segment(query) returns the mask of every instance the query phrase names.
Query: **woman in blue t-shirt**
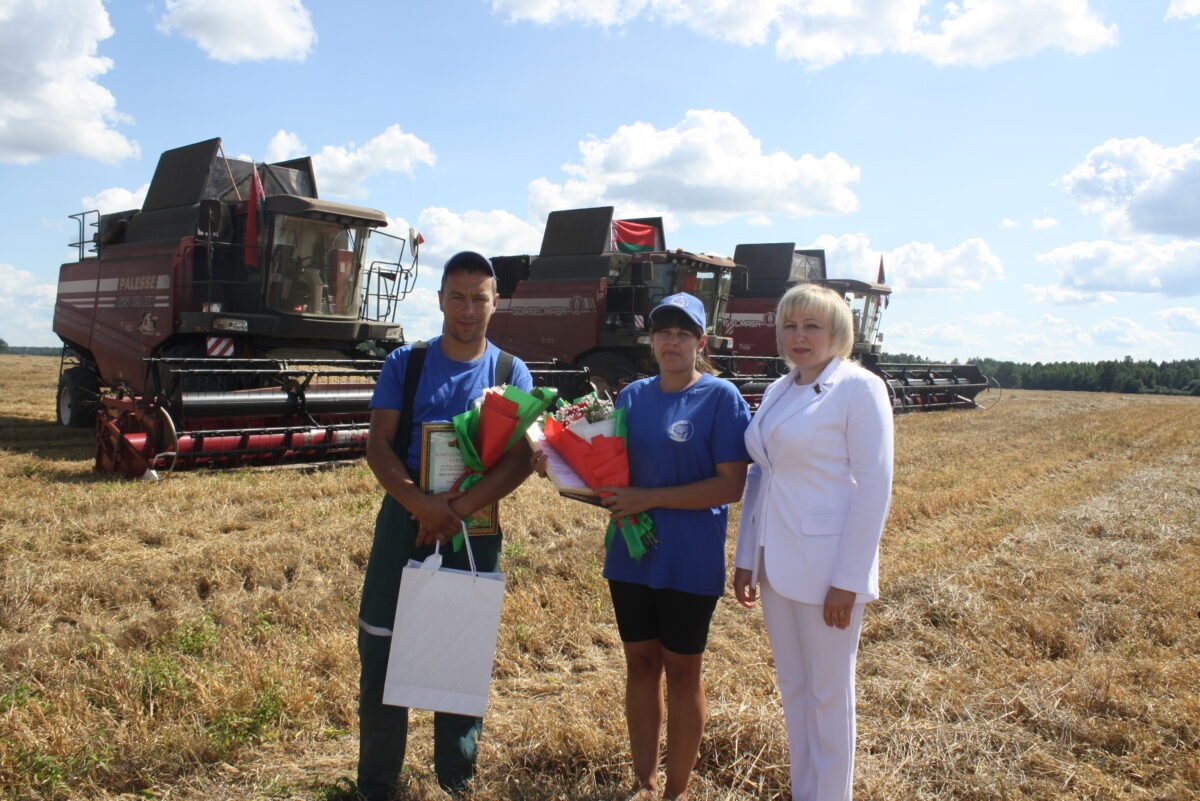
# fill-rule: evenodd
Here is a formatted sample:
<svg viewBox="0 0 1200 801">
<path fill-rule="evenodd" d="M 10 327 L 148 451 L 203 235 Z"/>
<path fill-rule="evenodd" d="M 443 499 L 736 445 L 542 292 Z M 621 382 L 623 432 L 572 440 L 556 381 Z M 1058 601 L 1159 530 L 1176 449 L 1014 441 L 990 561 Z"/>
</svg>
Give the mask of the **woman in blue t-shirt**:
<svg viewBox="0 0 1200 801">
<path fill-rule="evenodd" d="M 749 460 L 743 438 L 751 416 L 746 403 L 732 384 L 701 370 L 706 342 L 705 308 L 697 298 L 683 292 L 664 299 L 650 314 L 651 344 L 660 375 L 634 382 L 620 392 L 616 404 L 627 409 L 630 488 L 606 488 L 605 504 L 616 519 L 647 511 L 654 520 L 656 542 L 640 560 L 634 560 L 618 535 L 607 553 L 603 574 L 608 580 L 627 665 L 626 712 L 638 797 L 658 797 L 659 744 L 665 716 L 667 728 L 665 799 L 685 799 L 689 776 L 697 759 L 706 715 L 706 702 L 701 673 L 710 621 L 726 581 L 724 558 L 728 504 L 741 498 Z"/>
</svg>

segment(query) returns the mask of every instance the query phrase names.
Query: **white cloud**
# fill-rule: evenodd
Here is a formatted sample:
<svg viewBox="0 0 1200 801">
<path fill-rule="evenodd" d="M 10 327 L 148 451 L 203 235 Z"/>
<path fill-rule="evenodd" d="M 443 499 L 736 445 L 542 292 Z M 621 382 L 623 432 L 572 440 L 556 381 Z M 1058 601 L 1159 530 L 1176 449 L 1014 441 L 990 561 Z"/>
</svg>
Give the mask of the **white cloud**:
<svg viewBox="0 0 1200 801">
<path fill-rule="evenodd" d="M 1057 227 L 1059 223 L 1058 220 L 1052 217 L 1035 218 L 1031 223 L 1031 228 L 1036 231 L 1048 230 Z"/>
<path fill-rule="evenodd" d="M 0 74 L 0 162 L 25 164 L 61 154 L 77 154 L 111 163 L 139 155 L 138 145 L 116 130 L 117 125 L 131 123 L 130 117 L 118 111 L 115 96 L 96 81 L 113 67 L 112 59 L 98 56 L 99 43 L 115 33 L 101 0 L 7 0 L 0 4 L 0 53 L 4 53 Z"/>
<path fill-rule="evenodd" d="M 991 340 L 959 325 L 948 323 L 939 323 L 928 327 L 918 328 L 907 322 L 885 327 L 884 349 L 891 353 L 903 352 L 916 354 L 926 358 L 943 359 L 961 358 L 961 354 L 968 352 L 976 352 L 990 344 Z"/>
<path fill-rule="evenodd" d="M 994 311 L 975 316 L 974 320 L 977 325 L 981 327 L 1002 328 L 1012 327 L 1019 324 L 1016 319 L 1002 312 Z"/>
<path fill-rule="evenodd" d="M 1137 240 L 1129 242 L 1099 241 L 1079 242 L 1038 255 L 1039 261 L 1059 267 L 1061 274 L 1060 284 L 1065 288 L 1088 292 L 1116 292 L 1159 293 L 1171 296 L 1187 296 L 1200 294 L 1200 243 L 1177 240 L 1161 244 Z"/>
<path fill-rule="evenodd" d="M 881 255 L 884 263 L 886 283 L 898 292 L 917 290 L 939 290 L 978 291 L 991 282 L 1004 279 L 1005 273 L 1003 264 L 983 239 L 972 238 L 948 250 L 940 250 L 930 243 L 912 242 L 883 252 L 873 247 L 867 235 L 859 233 L 836 236 L 824 235 L 817 238 L 811 246 L 826 250 L 827 277 L 876 281 Z"/>
<path fill-rule="evenodd" d="M 1089 152 L 1084 161 L 1062 179 L 1064 187 L 1085 212 L 1101 213 L 1113 236 L 1136 232 L 1198 238 L 1200 234 L 1200 139 L 1174 147 L 1166 147 L 1139 136 L 1132 139 L 1111 139 Z"/>
<path fill-rule="evenodd" d="M 1069 347 L 1063 347 L 1073 343 L 1084 346 L 1091 346 L 1095 344 L 1095 340 L 1090 332 L 1073 322 L 1050 314 L 1043 314 L 1038 323 L 1039 328 L 1046 329 L 1046 333 L 1038 335 L 1045 337 L 1047 342 L 1053 345 L 1057 351 L 1070 351 Z"/>
<path fill-rule="evenodd" d="M 1001 222 L 1001 227 L 1005 229 L 1014 229 L 1020 226 L 1019 222 L 1010 218 L 1004 218 Z"/>
<path fill-rule="evenodd" d="M 889 284 L 899 291 L 910 290 L 982 290 L 986 284 L 1004 279 L 1005 274 L 1002 262 L 982 239 L 972 238 L 946 251 L 941 251 L 930 243 L 912 242 L 895 249 L 885 256 L 885 267 Z"/>
<path fill-rule="evenodd" d="M 1122 317 L 1114 317 L 1093 326 L 1090 332 L 1096 344 L 1117 348 L 1127 348 L 1140 355 L 1155 353 L 1171 352 L 1175 351 L 1175 343 L 1170 339 L 1147 328 L 1137 321 Z"/>
<path fill-rule="evenodd" d="M 82 199 L 82 208 L 89 210 L 96 209 L 102 214 L 141 208 L 150 184 L 146 183 L 136 190 L 131 191 L 123 188 L 115 187 L 103 190 L 93 196 L 87 196 Z"/>
<path fill-rule="evenodd" d="M 1024 288 L 1029 293 L 1031 302 L 1041 304 L 1070 305 L 1086 305 L 1115 303 L 1116 299 L 1112 294 L 1101 292 L 1083 291 L 1057 285 L 1048 285 L 1040 286 L 1027 284 Z"/>
<path fill-rule="evenodd" d="M 1004 340 L 1009 343 L 1022 347 L 1036 346 L 1045 347 L 1055 343 L 1047 334 L 1017 333 L 1005 337 Z"/>
<path fill-rule="evenodd" d="M 34 275 L 11 265 L 0 263 L 0 339 L 4 339 L 10 346 L 44 346 L 57 344 L 59 340 L 52 334 L 51 321 L 57 288 L 54 284 L 38 283 Z"/>
<path fill-rule="evenodd" d="M 1163 321 L 1169 331 L 1184 333 L 1200 333 L 1200 310 L 1194 307 L 1172 307 L 1154 313 L 1154 317 Z"/>
<path fill-rule="evenodd" d="M 281 162 L 306 155 L 307 150 L 297 134 L 280 129 L 271 139 L 268 143 L 265 160 L 270 163 Z"/>
<path fill-rule="evenodd" d="M 427 339 L 440 333 L 443 321 L 437 297 L 437 279 L 431 282 L 425 281 L 400 302 L 397 321 L 402 324 L 406 341 L 413 342 Z"/>
<path fill-rule="evenodd" d="M 295 61 L 305 60 L 318 39 L 309 13 L 300 0 L 257 0 L 251 3 L 244 0 L 166 0 L 166 10 L 159 22 L 159 29 L 166 33 L 177 31 L 195 42 L 212 59 L 228 63 L 277 59 Z"/>
<path fill-rule="evenodd" d="M 881 252 L 872 245 L 869 236 L 863 233 L 837 235 L 822 235 L 811 243 L 811 247 L 825 250 L 827 277 L 872 281 L 876 280 Z M 893 264 L 888 254 L 884 253 L 886 283 L 892 286 L 894 277 Z"/>
<path fill-rule="evenodd" d="M 417 163 L 432 165 L 437 161 L 431 147 L 416 136 L 405 132 L 394 123 L 383 132 L 360 147 L 325 146 L 321 151 L 312 155 L 319 190 L 322 196 L 330 195 L 360 198 L 368 194 L 363 184 L 369 178 L 382 172 L 400 172 L 411 175 Z M 276 152 L 287 152 L 287 148 L 300 144 L 296 135 L 280 131 L 271 140 L 270 148 L 279 148 Z"/>
<path fill-rule="evenodd" d="M 833 152 L 820 158 L 807 153 L 796 157 L 781 151 L 765 152 L 763 146 L 737 118 L 725 111 L 691 110 L 675 127 L 659 130 L 649 123 L 637 122 L 622 126 L 606 139 L 591 138 L 580 143 L 581 161 L 562 166 L 570 178 L 561 185 L 542 178 L 530 184 L 531 207 L 541 217 L 553 209 L 603 202 L 622 207 L 622 216 L 670 208 L 678 216 L 700 224 L 716 224 L 739 218 L 761 222 L 770 216 L 802 217 L 820 214 L 845 214 L 857 209 L 857 198 L 847 185 L 858 180 L 861 171 Z"/>
<path fill-rule="evenodd" d="M 823 0 L 641 0 L 492 0 L 492 9 L 512 20 L 544 24 L 577 23 L 614 27 L 632 24 L 642 19 L 690 28 L 702 35 L 743 46 L 761 46 L 773 39 L 779 58 L 802 61 L 817 69 L 853 56 L 872 56 L 887 53 L 912 53 L 939 64 L 984 66 L 1056 47 L 1076 55 L 1116 44 L 1117 27 L 1104 24 L 1085 0 L 964 0 L 929 9 L 926 0 L 876 0 L 854 3 Z"/>
<path fill-rule="evenodd" d="M 1193 16 L 1200 16 L 1200 0 L 1171 0 L 1166 17 L 1168 19 L 1182 19 Z"/>
<path fill-rule="evenodd" d="M 442 207 L 429 207 L 422 211 L 414 226 L 426 240 L 421 247 L 418 286 L 401 302 L 397 320 L 403 323 L 406 338 L 411 341 L 432 336 L 440 332 L 442 321 L 436 294 L 445 260 L 460 250 L 474 250 L 490 257 L 538 252 L 542 236 L 542 227 L 522 220 L 507 211 L 473 211 L 458 213 Z M 410 223 L 398 218 L 390 220 L 388 230 L 395 235 L 406 236 Z"/>
<path fill-rule="evenodd" d="M 504 210 L 456 212 L 441 207 L 429 207 L 420 212 L 418 228 L 425 240 L 422 250 L 423 261 L 432 266 L 440 277 L 440 266 L 450 255 L 463 250 L 474 250 L 488 256 L 538 253 L 542 237 L 542 227 L 523 220 Z"/>
<path fill-rule="evenodd" d="M 933 35 L 918 30 L 913 37 L 911 50 L 940 65 L 985 66 L 1033 54 L 1045 49 L 1057 47 L 1072 55 L 1080 55 L 1115 45 L 1117 40 L 1117 28 L 1104 23 L 1090 7 L 1088 0 L 963 0 L 959 3 L 951 2 L 944 6 L 945 15 L 938 24 L 939 32 Z"/>
</svg>

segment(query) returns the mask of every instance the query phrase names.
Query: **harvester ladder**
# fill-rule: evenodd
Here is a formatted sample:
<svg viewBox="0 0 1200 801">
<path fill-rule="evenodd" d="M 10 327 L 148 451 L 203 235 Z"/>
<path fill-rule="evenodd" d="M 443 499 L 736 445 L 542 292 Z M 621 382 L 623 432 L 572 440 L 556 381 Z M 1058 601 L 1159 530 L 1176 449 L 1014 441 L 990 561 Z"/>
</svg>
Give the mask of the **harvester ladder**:
<svg viewBox="0 0 1200 801">
<path fill-rule="evenodd" d="M 88 227 L 99 230 L 100 213 L 97 209 L 68 215 L 71 219 L 75 219 L 78 224 L 78 240 L 68 245 L 77 249 L 78 261 L 82 261 L 86 258 L 93 258 L 99 255 L 95 234 L 88 236 L 87 231 Z"/>
<path fill-rule="evenodd" d="M 399 303 L 414 287 L 416 275 L 415 267 L 405 267 L 401 262 L 373 261 L 368 267 L 364 292 L 360 312 L 360 318 L 384 322 L 394 322 Z"/>
</svg>

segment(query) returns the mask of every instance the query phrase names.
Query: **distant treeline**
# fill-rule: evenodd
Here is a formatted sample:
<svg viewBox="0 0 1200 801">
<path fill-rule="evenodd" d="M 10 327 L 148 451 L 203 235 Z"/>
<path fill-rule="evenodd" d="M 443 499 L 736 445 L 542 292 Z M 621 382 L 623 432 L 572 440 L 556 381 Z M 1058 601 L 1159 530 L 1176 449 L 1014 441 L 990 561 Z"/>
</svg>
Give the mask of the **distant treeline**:
<svg viewBox="0 0 1200 801">
<path fill-rule="evenodd" d="M 1002 388 L 1160 394 L 1200 396 L 1200 359 L 1165 362 L 1137 361 L 1128 356 L 1123 359 L 1091 363 L 1083 362 L 1020 363 L 980 357 L 970 359 L 966 362 L 977 365 L 984 374 L 998 381 Z M 882 354 L 881 362 L 912 363 L 933 363 L 927 359 L 909 354 Z"/>
<path fill-rule="evenodd" d="M 9 346 L 4 340 L 0 339 L 0 353 L 20 355 L 44 355 L 56 356 L 62 354 L 62 347 Z"/>
</svg>

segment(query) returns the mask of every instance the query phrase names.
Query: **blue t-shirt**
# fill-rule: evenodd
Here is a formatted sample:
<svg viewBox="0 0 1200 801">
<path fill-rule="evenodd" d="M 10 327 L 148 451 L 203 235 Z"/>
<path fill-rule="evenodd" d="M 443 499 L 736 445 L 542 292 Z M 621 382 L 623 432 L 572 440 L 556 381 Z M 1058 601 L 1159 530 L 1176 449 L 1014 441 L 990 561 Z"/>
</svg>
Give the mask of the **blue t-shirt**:
<svg viewBox="0 0 1200 801">
<path fill-rule="evenodd" d="M 496 370 L 501 350 L 488 341 L 485 354 L 474 361 L 460 362 L 452 360 L 443 353 L 439 344 L 441 336 L 430 338 L 413 401 L 413 431 L 407 455 L 401 455 L 414 478 L 420 466 L 421 424 L 425 422 L 447 422 L 464 411 L 489 388 L 496 385 Z M 372 397 L 371 408 L 400 410 L 403 404 L 405 375 L 412 346 L 408 345 L 392 351 L 385 360 Z M 533 383 L 531 373 L 523 361 L 514 357 L 509 384 L 526 391 L 532 389 Z"/>
<path fill-rule="evenodd" d="M 705 373 L 696 383 L 679 393 L 662 392 L 658 376 L 641 380 L 621 390 L 616 404 L 627 409 L 628 437 L 632 486 L 648 488 L 684 485 L 716 476 L 717 463 L 750 460 L 743 439 L 751 417 L 746 402 L 731 383 Z M 608 579 L 711 596 L 722 596 L 726 578 L 724 557 L 727 521 L 727 505 L 698 510 L 651 509 L 658 542 L 636 563 L 618 536 L 606 556 L 604 576 Z"/>
</svg>

